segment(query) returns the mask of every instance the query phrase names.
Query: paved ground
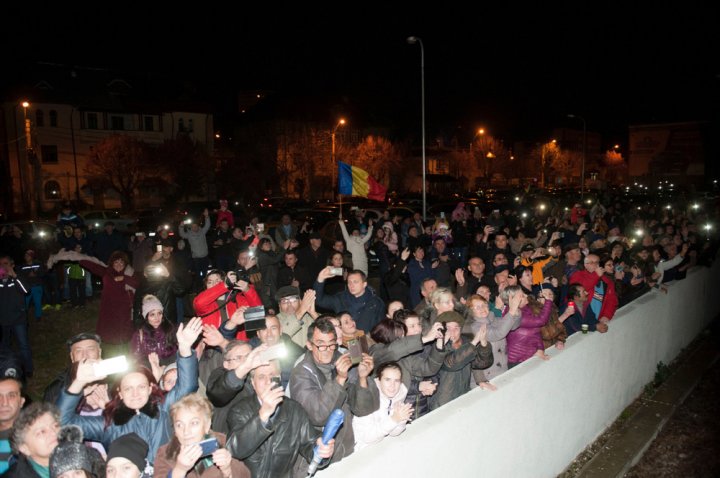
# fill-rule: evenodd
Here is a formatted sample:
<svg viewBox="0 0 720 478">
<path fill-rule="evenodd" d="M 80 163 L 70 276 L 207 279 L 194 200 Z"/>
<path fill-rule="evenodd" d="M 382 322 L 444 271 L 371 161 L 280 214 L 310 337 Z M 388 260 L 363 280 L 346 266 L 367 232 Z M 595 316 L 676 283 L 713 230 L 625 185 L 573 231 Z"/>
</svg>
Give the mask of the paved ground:
<svg viewBox="0 0 720 478">
<path fill-rule="evenodd" d="M 626 476 L 636 478 L 653 477 L 720 477 L 720 392 L 720 320 L 716 320 L 710 329 L 700 336 L 669 369 L 660 370 L 656 378 L 658 383 L 648 385 L 645 393 L 625 410 L 614 424 L 595 442 L 586 448 L 560 476 L 564 478 L 577 477 L 614 477 Z"/>
</svg>

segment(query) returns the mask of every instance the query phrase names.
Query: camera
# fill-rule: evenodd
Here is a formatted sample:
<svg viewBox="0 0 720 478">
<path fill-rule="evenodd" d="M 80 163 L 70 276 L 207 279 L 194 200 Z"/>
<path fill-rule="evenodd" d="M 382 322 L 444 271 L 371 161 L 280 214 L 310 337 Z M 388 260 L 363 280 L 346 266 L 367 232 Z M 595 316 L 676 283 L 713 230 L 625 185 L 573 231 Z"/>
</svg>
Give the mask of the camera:
<svg viewBox="0 0 720 478">
<path fill-rule="evenodd" d="M 281 377 L 277 376 L 272 376 L 274 377 L 271 377 L 272 388 L 274 389 L 275 388 L 282 387 L 281 382 Z"/>
<path fill-rule="evenodd" d="M 340 267 L 332 267 L 330 270 L 331 274 L 334 276 L 342 276 L 343 274 L 343 269 Z"/>
<path fill-rule="evenodd" d="M 565 237 L 565 233 L 563 232 L 559 232 L 559 238 L 563 238 Z"/>
<path fill-rule="evenodd" d="M 256 227 L 259 233 L 264 231 L 264 223 L 258 223 Z"/>
<path fill-rule="evenodd" d="M 237 281 L 243 281 L 249 283 L 251 283 L 250 276 L 247 270 L 243 269 L 239 269 L 235 271 L 235 273 Z"/>
</svg>

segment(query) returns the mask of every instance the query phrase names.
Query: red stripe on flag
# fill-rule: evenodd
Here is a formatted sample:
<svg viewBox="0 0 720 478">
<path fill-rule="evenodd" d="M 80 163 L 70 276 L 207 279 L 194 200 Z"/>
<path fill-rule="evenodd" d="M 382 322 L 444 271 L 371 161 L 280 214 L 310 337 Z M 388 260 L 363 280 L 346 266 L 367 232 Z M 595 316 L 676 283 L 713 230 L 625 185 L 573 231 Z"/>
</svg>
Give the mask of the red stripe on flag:
<svg viewBox="0 0 720 478">
<path fill-rule="evenodd" d="M 369 192 L 367 198 L 378 201 L 384 201 L 386 196 L 387 188 L 382 185 L 375 180 L 372 176 L 368 175 L 367 179 L 369 187 Z"/>
</svg>

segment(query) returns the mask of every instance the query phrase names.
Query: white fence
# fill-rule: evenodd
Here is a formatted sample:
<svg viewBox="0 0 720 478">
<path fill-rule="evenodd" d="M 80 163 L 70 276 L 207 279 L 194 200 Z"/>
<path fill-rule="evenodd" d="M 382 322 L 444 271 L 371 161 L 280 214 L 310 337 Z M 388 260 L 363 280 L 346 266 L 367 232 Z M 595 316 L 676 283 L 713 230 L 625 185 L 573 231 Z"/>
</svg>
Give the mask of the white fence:
<svg viewBox="0 0 720 478">
<path fill-rule="evenodd" d="M 619 310 L 611 322 L 609 333 L 574 334 L 568 341 L 563 351 L 550 350 L 551 359 L 547 363 L 534 358 L 492 381 L 499 388 L 495 393 L 476 389 L 409 425 L 405 433 L 397 438 L 387 438 L 378 445 L 368 447 L 321 472 L 317 476 L 340 476 L 344 478 L 453 476 L 458 477 L 555 477 L 590 443 L 595 440 L 642 391 L 644 385 L 653 379 L 658 362 L 670 363 L 720 311 L 720 269 L 717 262 L 713 268 L 697 268 L 690 271 L 687 279 L 670 285 L 667 295 L 655 290 Z"/>
</svg>

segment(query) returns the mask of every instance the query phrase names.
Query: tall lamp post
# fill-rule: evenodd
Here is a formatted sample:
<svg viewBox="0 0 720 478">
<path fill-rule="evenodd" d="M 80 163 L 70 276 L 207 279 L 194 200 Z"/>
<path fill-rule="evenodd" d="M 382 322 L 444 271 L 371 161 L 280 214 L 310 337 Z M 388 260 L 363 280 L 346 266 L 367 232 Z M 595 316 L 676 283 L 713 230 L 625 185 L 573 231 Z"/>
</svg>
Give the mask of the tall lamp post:
<svg viewBox="0 0 720 478">
<path fill-rule="evenodd" d="M 581 177 L 581 194 L 580 198 L 582 201 L 584 194 L 585 169 L 587 145 L 586 136 L 587 131 L 586 124 L 586 120 L 581 116 L 576 115 L 572 114 L 567 114 L 568 118 L 579 119 L 583 122 L 583 152 L 582 156 Z"/>
<path fill-rule="evenodd" d="M 332 131 L 331 136 L 331 156 L 332 166 L 335 171 L 336 160 L 335 162 L 336 146 L 336 135 L 337 129 L 341 126 L 346 124 L 346 120 L 341 118 L 335 126 Z M 335 196 L 337 188 L 336 187 L 336 179 L 340 171 L 336 171 L 333 175 L 333 196 Z"/>
<path fill-rule="evenodd" d="M 419 43 L 421 54 L 421 103 L 422 153 L 422 213 L 423 221 L 426 221 L 427 217 L 426 212 L 426 171 L 425 130 L 425 93 L 424 70 L 424 48 L 422 40 L 418 37 L 414 36 L 407 37 L 408 44 L 412 44 Z"/>
</svg>

